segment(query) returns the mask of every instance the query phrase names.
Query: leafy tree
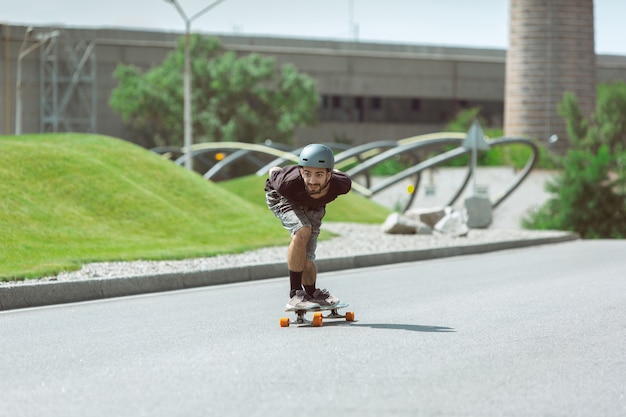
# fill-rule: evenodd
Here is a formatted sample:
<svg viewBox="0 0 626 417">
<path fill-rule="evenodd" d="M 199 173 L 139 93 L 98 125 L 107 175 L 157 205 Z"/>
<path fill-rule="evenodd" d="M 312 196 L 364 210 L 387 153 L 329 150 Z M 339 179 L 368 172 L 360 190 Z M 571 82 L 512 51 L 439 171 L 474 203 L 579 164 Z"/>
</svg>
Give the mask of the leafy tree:
<svg viewBox="0 0 626 417">
<path fill-rule="evenodd" d="M 614 162 L 607 144 L 602 144 L 595 155 L 581 149 L 573 149 L 568 152 L 563 173 L 554 180 L 546 185 L 546 190 L 556 196 L 547 201 L 536 213 L 523 220 L 524 226 L 530 228 L 566 230 L 579 233 L 582 238 L 619 238 L 626 237 L 626 200 L 623 193 L 619 192 L 620 188 L 619 180 L 611 180 L 609 173 L 610 169 Z"/>
<path fill-rule="evenodd" d="M 625 149 L 626 143 L 626 82 L 620 81 L 612 84 L 599 84 L 597 91 L 597 98 L 596 111 L 589 120 L 585 119 L 578 106 L 576 96 L 572 93 L 566 93 L 559 109 L 566 122 L 567 131 L 570 141 L 573 145 L 583 147 L 594 154 L 602 144 L 606 144 L 612 152 L 619 152 Z"/>
<path fill-rule="evenodd" d="M 626 146 L 626 83 L 623 81 L 611 84 L 601 84 L 598 88 L 598 100 L 594 123 L 590 136 L 597 138 L 600 144 L 607 144 L 612 152 L 618 153 L 624 150 Z"/>
<path fill-rule="evenodd" d="M 626 238 L 626 198 L 625 187 L 626 181 L 624 144 L 626 139 L 626 87 L 623 82 L 612 85 L 601 85 L 598 89 L 598 96 L 595 114 L 588 119 L 583 117 L 574 94 L 566 93 L 559 109 L 560 113 L 565 119 L 570 145 L 570 149 L 562 160 L 563 172 L 547 185 L 545 189 L 554 195 L 538 211 L 526 217 L 522 222 L 524 227 L 535 229 L 552 229 L 573 231 L 578 233 L 584 238 Z"/>
<path fill-rule="evenodd" d="M 192 57 L 192 117 L 194 141 L 226 141 L 261 142 L 268 138 L 280 142 L 291 142 L 295 129 L 300 126 L 313 125 L 317 122 L 317 110 L 319 99 L 314 80 L 300 72 L 292 65 L 284 65 L 278 70 L 273 58 L 252 54 L 240 56 L 231 51 L 225 51 L 217 39 L 193 34 L 190 39 L 190 53 Z M 167 56 L 163 64 L 143 73 L 136 67 L 119 64 L 113 76 L 120 81 L 109 100 L 114 111 L 118 112 L 135 133 L 138 141 L 149 147 L 157 145 L 182 145 L 183 131 L 183 92 L 184 38 L 180 38 L 176 50 Z"/>
</svg>

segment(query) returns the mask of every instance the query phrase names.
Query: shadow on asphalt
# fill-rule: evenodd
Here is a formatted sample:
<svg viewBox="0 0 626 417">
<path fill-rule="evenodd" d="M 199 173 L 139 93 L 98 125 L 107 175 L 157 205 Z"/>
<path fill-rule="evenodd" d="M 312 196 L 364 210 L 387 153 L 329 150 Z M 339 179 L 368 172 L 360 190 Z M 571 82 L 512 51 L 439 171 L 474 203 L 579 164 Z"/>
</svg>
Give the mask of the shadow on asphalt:
<svg viewBox="0 0 626 417">
<path fill-rule="evenodd" d="M 440 326 L 419 325 L 405 324 L 388 324 L 380 323 L 370 324 L 362 323 L 358 321 L 350 322 L 340 320 L 334 321 L 325 321 L 323 323 L 323 327 L 343 325 L 347 325 L 351 327 L 367 327 L 375 329 L 402 330 L 418 332 L 431 332 L 435 333 L 456 332 L 455 328 Z M 311 325 L 304 325 L 303 327 L 314 327 Z"/>
<path fill-rule="evenodd" d="M 323 327 L 343 326 L 356 327 L 368 327 L 374 329 L 401 330 L 417 332 L 444 333 L 457 332 L 454 328 L 442 326 L 421 325 L 405 324 L 372 323 L 369 324 L 360 322 L 359 320 L 351 321 L 347 321 L 340 319 L 325 318 L 323 322 Z M 291 324 L 295 327 L 306 328 L 315 328 L 311 322 L 301 324 Z"/>
<path fill-rule="evenodd" d="M 420 332 L 457 332 L 454 328 L 439 326 L 420 325 L 404 324 L 387 324 L 380 323 L 376 324 L 353 324 L 353 326 L 360 327 L 368 327 L 376 329 L 402 330 Z"/>
</svg>

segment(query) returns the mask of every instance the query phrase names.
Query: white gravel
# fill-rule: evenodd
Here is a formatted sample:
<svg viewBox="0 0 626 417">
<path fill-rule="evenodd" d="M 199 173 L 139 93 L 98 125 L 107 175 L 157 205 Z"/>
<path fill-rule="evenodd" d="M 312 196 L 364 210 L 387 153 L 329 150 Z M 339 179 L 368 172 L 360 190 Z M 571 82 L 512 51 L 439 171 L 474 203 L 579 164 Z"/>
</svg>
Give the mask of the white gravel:
<svg viewBox="0 0 626 417">
<path fill-rule="evenodd" d="M 324 223 L 323 228 L 340 236 L 318 243 L 317 258 L 321 259 L 370 254 L 471 245 L 562 236 L 568 233 L 559 231 L 532 231 L 516 229 L 471 229 L 466 237 L 452 237 L 435 234 L 431 235 L 392 235 L 381 232 L 381 225 L 369 225 L 345 223 L 329 223 Z M 211 257 L 171 261 L 98 262 L 87 264 L 77 271 L 63 272 L 56 276 L 40 278 L 40 281 L 63 281 L 144 276 L 177 273 L 184 273 L 272 263 L 286 262 L 287 246 L 260 249 L 236 255 L 222 255 Z M 19 285 L 23 281 L 0 282 L 0 286 L 5 285 Z M 31 284 L 34 280 L 28 280 Z"/>
</svg>

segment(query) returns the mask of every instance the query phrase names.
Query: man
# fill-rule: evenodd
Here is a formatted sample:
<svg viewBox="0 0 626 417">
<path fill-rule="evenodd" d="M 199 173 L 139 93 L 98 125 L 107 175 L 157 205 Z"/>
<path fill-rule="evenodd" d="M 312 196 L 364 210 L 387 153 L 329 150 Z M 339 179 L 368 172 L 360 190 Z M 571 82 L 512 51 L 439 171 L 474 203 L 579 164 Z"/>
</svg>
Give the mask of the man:
<svg viewBox="0 0 626 417">
<path fill-rule="evenodd" d="M 270 169 L 265 188 L 267 205 L 281 222 L 284 228 L 290 231 L 291 237 L 287 259 L 290 281 L 290 299 L 286 308 L 312 309 L 324 305 L 335 305 L 340 301 L 326 290 L 316 288 L 317 269 L 314 260 L 322 218 L 324 217 L 326 204 L 334 200 L 340 195 L 348 193 L 351 188 L 351 179 L 345 174 L 334 169 L 334 156 L 331 149 L 321 144 L 310 144 L 303 148 L 299 156 L 298 165 L 293 165 L 282 168 L 274 167 Z"/>
</svg>

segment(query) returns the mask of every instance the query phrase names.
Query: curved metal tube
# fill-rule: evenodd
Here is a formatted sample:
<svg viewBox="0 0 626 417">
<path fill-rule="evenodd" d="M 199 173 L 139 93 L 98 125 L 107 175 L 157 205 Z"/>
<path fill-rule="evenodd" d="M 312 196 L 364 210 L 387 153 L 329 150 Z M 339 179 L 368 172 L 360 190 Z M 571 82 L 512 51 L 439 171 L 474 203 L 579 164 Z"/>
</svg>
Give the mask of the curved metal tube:
<svg viewBox="0 0 626 417">
<path fill-rule="evenodd" d="M 397 142 L 393 141 L 379 141 L 360 145 L 336 155 L 335 162 L 336 169 L 341 169 L 354 163 L 360 164 L 373 155 L 380 153 L 380 149 L 388 149 L 397 146 Z M 371 188 L 371 178 L 369 170 L 366 170 L 364 174 L 365 176 L 365 188 Z"/>
<path fill-rule="evenodd" d="M 525 138 L 517 137 L 503 137 L 489 143 L 492 146 L 498 146 L 510 144 L 521 144 L 529 146 L 533 152 L 533 154 L 531 158 L 517 176 L 510 187 L 506 190 L 497 198 L 492 203 L 492 208 L 496 208 L 524 181 L 531 171 L 539 158 L 539 149 L 534 142 Z"/>
<path fill-rule="evenodd" d="M 224 168 L 237 161 L 242 158 L 246 158 L 254 163 L 258 166 L 262 166 L 263 162 L 257 158 L 253 158 L 253 154 L 257 152 L 246 149 L 239 149 L 225 157 L 225 158 L 219 161 L 210 168 L 203 176 L 205 179 L 210 180 Z"/>
</svg>

